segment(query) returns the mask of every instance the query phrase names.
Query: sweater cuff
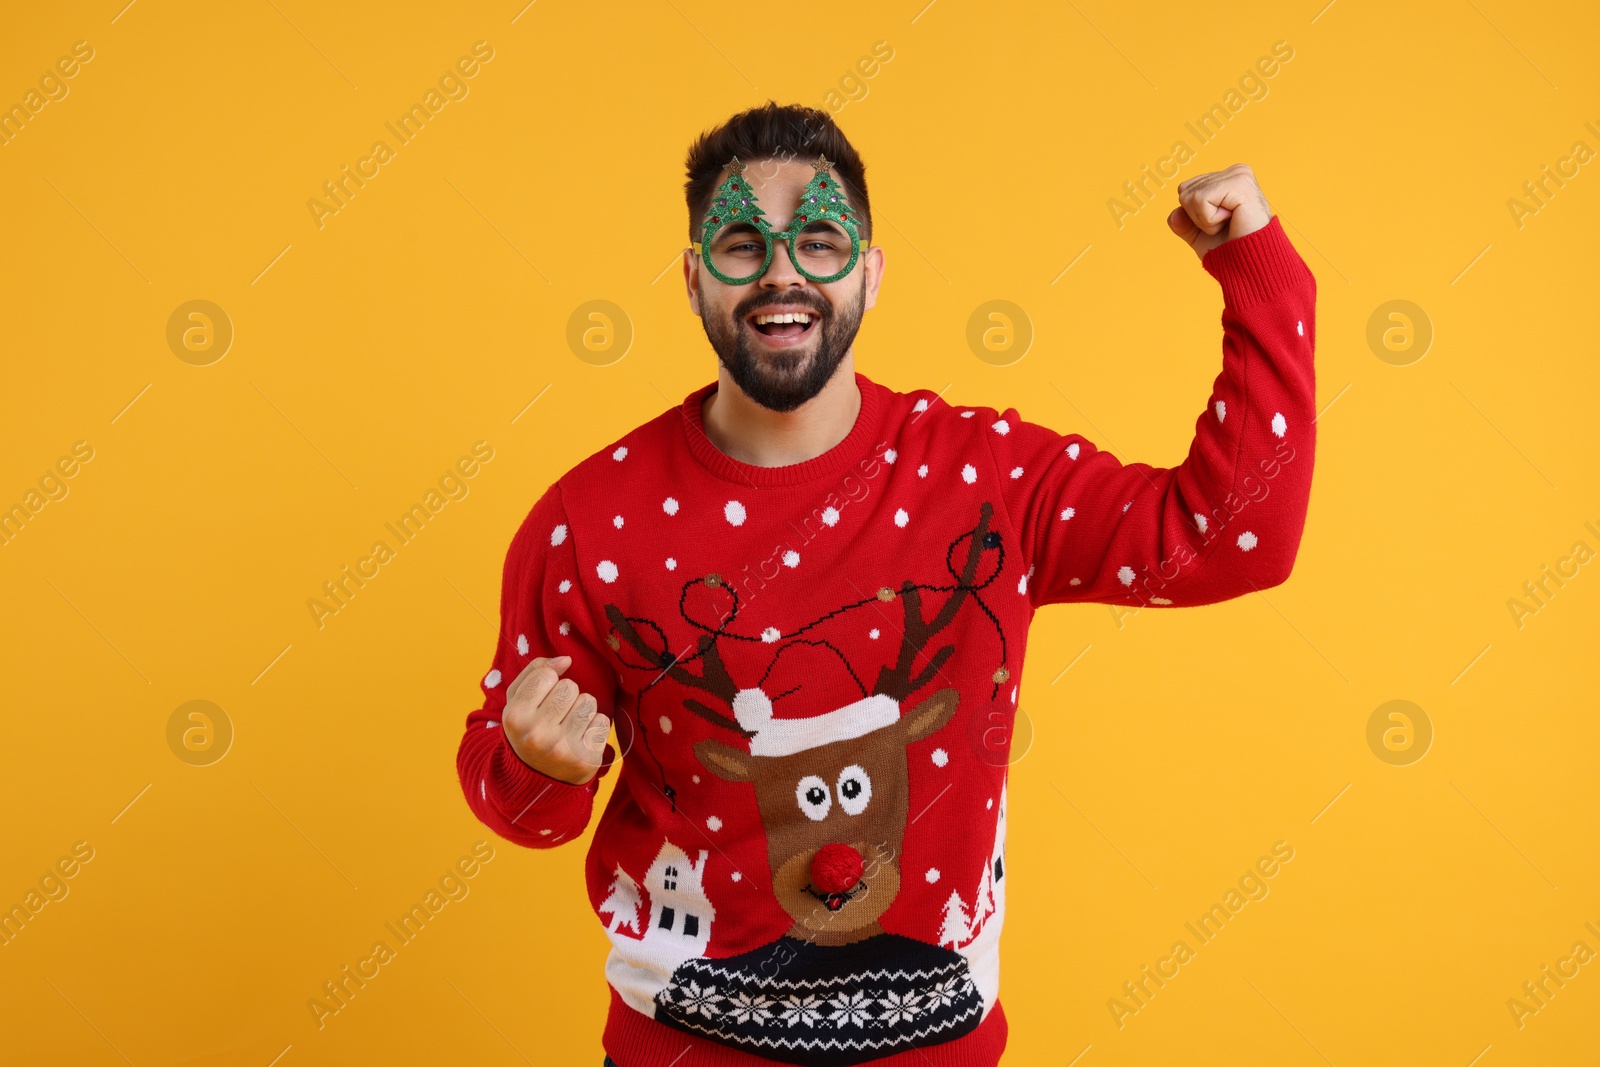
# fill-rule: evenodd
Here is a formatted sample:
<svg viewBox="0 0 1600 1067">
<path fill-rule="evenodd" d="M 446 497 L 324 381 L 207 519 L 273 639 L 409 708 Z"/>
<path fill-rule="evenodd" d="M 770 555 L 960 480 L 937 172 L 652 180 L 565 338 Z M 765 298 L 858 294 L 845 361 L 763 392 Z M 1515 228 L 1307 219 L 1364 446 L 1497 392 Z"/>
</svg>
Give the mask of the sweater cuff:
<svg viewBox="0 0 1600 1067">
<path fill-rule="evenodd" d="M 1283 231 L 1279 216 L 1274 214 L 1267 225 L 1243 237 L 1227 241 L 1206 253 L 1201 264 L 1221 285 L 1226 306 L 1238 310 L 1272 299 L 1286 290 L 1314 284 L 1314 277 Z"/>
<path fill-rule="evenodd" d="M 510 819 L 515 819 L 532 805 L 545 809 L 559 808 L 570 802 L 591 803 L 601 778 L 609 771 L 616 752 L 610 744 L 606 744 L 600 769 L 587 783 L 576 785 L 556 779 L 528 765 L 515 752 L 502 730 L 500 744 L 490 756 L 489 770 L 497 785 L 497 801 Z"/>
</svg>

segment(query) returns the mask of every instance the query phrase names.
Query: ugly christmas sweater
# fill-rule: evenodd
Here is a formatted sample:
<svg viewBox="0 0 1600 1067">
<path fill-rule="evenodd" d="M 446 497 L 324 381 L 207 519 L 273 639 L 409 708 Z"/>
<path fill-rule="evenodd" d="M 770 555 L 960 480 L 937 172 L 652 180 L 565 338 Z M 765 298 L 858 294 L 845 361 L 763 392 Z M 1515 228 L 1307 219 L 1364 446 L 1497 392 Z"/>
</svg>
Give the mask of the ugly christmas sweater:
<svg viewBox="0 0 1600 1067">
<path fill-rule="evenodd" d="M 1276 585 L 1289 574 L 1302 533 L 1314 462 L 1314 279 L 1274 217 L 1266 227 L 1209 251 L 1202 265 L 1222 286 L 1222 363 L 1185 460 L 1172 469 L 1122 462 L 1084 437 L 1023 420 L 1016 407 L 954 406 L 927 389 L 902 394 L 855 373 L 862 401 L 853 430 L 824 455 L 785 467 L 755 467 L 721 453 L 704 433 L 701 405 L 715 381 L 575 466 L 539 499 L 514 537 L 504 563 L 500 642 L 458 751 L 458 773 L 471 810 L 500 836 L 532 848 L 555 847 L 584 833 L 600 782 L 621 752 L 621 770 L 586 853 L 587 895 L 612 945 L 604 967 L 612 998 L 602 1044 L 623 1067 L 742 1067 L 768 1061 L 831 1067 L 874 1061 L 907 1067 L 988 1067 L 998 1062 L 1007 1030 L 999 999 L 999 940 L 1010 870 L 1005 848 L 1009 740 L 1030 618 L 1047 603 L 1200 606 Z M 581 787 L 553 780 L 520 761 L 498 727 L 506 687 L 534 656 L 571 655 L 567 676 L 596 697 L 617 730 L 598 775 Z"/>
</svg>

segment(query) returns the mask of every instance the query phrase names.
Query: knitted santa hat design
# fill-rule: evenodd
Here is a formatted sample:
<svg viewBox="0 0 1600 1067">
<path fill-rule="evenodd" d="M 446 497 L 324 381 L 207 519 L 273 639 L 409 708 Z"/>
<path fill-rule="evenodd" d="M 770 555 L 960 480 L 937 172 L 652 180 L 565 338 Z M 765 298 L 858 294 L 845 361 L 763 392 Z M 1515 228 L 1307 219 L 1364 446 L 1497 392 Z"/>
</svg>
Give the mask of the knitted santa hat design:
<svg viewBox="0 0 1600 1067">
<path fill-rule="evenodd" d="M 786 756 L 832 742 L 855 739 L 899 720 L 901 711 L 899 702 L 887 694 L 858 695 L 865 689 L 846 665 L 837 649 L 827 642 L 795 640 L 780 646 L 759 685 L 738 690 L 732 702 L 733 715 L 744 730 L 750 733 L 750 753 L 754 756 Z M 774 692 L 792 716 L 774 715 Z M 809 712 L 817 707 L 832 709 L 813 714 L 794 715 L 795 708 Z"/>
<path fill-rule="evenodd" d="M 854 739 L 897 721 L 900 716 L 900 706 L 893 698 L 883 694 L 873 694 L 834 710 L 803 718 L 774 718 L 772 700 L 760 687 L 739 690 L 733 702 L 734 714 L 741 727 L 754 733 L 749 739 L 751 756 L 778 756 L 789 755 L 835 741 Z"/>
</svg>

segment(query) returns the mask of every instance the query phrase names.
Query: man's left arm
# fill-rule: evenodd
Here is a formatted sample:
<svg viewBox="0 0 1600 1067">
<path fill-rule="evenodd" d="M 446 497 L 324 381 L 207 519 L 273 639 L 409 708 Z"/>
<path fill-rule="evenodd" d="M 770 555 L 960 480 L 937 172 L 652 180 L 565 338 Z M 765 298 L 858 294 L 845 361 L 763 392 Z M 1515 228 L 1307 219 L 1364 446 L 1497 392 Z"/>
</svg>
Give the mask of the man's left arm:
<svg viewBox="0 0 1600 1067">
<path fill-rule="evenodd" d="M 1007 509 L 1020 529 L 1028 572 L 1022 589 L 1035 605 L 1074 601 L 1182 606 L 1217 602 L 1282 583 L 1291 571 L 1303 530 L 1310 489 L 1315 441 L 1314 341 L 1316 281 L 1282 230 L 1248 168 L 1240 165 L 1185 181 L 1168 225 L 1193 248 L 1222 289 L 1223 361 L 1184 462 L 1172 469 L 1122 462 L 1078 434 L 1065 434 L 1022 420 L 1015 407 L 1001 413 L 986 437 L 997 463 Z"/>
</svg>

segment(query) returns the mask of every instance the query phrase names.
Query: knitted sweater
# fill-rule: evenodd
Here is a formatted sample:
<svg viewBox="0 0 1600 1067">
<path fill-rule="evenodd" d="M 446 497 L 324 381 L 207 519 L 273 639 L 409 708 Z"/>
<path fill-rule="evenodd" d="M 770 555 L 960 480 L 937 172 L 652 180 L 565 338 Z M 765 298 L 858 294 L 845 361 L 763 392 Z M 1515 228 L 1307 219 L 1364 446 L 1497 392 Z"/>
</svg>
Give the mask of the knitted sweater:
<svg viewBox="0 0 1600 1067">
<path fill-rule="evenodd" d="M 1025 421 L 1015 407 L 953 406 L 932 391 L 897 392 L 855 372 L 862 403 L 852 431 L 825 454 L 791 466 L 755 467 L 721 453 L 703 432 L 702 403 L 714 381 L 576 465 L 541 496 L 513 538 L 504 564 L 500 640 L 458 751 L 458 773 L 471 810 L 496 833 L 525 847 L 550 848 L 581 836 L 601 780 L 624 757 L 586 855 L 587 894 L 612 946 L 605 965 L 611 1000 L 603 1046 L 624 1067 L 742 1067 L 772 1061 L 827 1067 L 870 1061 L 918 1067 L 992 1067 L 1006 1042 L 999 990 L 999 940 L 1010 868 L 1005 847 L 1008 752 L 1029 623 L 1037 607 L 1070 602 L 1166 607 L 1210 604 L 1284 582 L 1296 556 L 1307 508 L 1314 452 L 1314 278 L 1274 217 L 1266 227 L 1209 251 L 1202 265 L 1222 286 L 1223 363 L 1180 466 L 1125 464 L 1084 437 Z M 614 721 L 617 743 L 592 781 L 574 787 L 522 763 L 498 727 L 506 687 L 533 656 L 571 655 L 567 672 Z"/>
</svg>

